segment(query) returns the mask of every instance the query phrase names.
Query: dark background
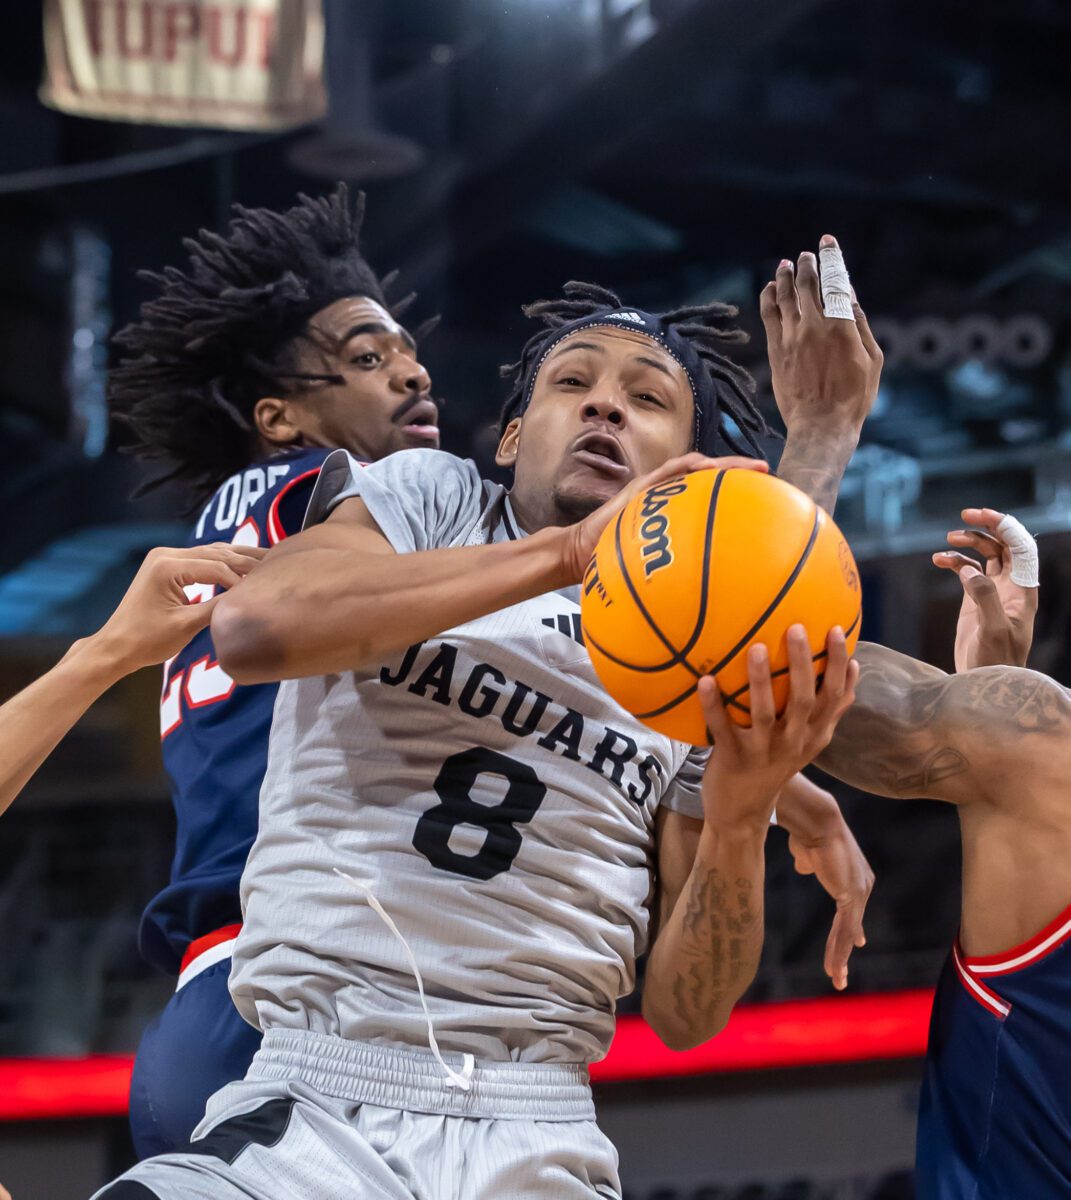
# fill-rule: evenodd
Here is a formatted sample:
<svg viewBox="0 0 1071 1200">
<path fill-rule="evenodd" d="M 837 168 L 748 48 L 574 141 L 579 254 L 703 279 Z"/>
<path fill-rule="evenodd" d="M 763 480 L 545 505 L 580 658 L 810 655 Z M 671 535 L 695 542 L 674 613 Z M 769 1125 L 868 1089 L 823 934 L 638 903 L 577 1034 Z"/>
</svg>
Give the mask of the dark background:
<svg viewBox="0 0 1071 1200">
<path fill-rule="evenodd" d="M 346 47 L 370 46 L 375 110 L 346 108 L 340 89 L 327 128 L 271 136 L 146 127 L 60 116 L 37 101 L 42 65 L 40 4 L 21 0 L 0 17 L 0 503 L 0 689 L 13 692 L 107 614 L 148 546 L 184 536 L 183 496 L 169 491 L 132 505 L 137 469 L 121 455 L 102 400 L 108 332 L 132 317 L 143 294 L 133 272 L 177 260 L 183 235 L 225 222 L 230 204 L 287 206 L 298 190 L 324 191 L 340 173 L 346 130 L 374 123 L 419 143 L 424 165 L 402 178 L 368 185 L 365 251 L 380 272 L 396 267 L 420 296 L 413 319 L 441 311 L 445 321 L 423 350 L 444 407 L 444 447 L 486 463 L 503 388 L 496 374 L 529 335 L 519 306 L 579 277 L 615 287 L 628 303 L 651 308 L 716 297 L 738 303 L 755 340 L 742 356 L 768 390 L 756 296 L 778 263 L 836 233 L 887 360 L 881 394 L 837 511 L 864 570 L 867 635 L 949 667 L 959 585 L 927 564 L 965 504 L 1011 507 L 1042 539 L 1044 613 L 1032 664 L 1066 680 L 1067 530 L 1071 528 L 1071 189 L 1070 6 L 1060 0 L 765 0 L 446 0 L 326 6 L 333 61 L 347 65 Z M 0 826 L 0 915 L 6 948 L 0 986 L 0 1055 L 128 1050 L 171 986 L 139 962 L 133 940 L 139 908 L 166 875 L 173 825 L 156 747 L 156 678 L 147 673 L 125 682 L 91 711 Z M 853 962 L 853 990 L 932 984 L 957 923 L 958 841 L 954 816 L 933 804 L 894 805 L 837 792 L 879 877 L 868 922 L 869 946 Z M 771 836 L 767 948 L 754 999 L 817 994 L 830 906 L 811 881 L 794 878 L 781 833 Z M 836 1196 L 906 1195 L 860 1171 Z"/>
</svg>

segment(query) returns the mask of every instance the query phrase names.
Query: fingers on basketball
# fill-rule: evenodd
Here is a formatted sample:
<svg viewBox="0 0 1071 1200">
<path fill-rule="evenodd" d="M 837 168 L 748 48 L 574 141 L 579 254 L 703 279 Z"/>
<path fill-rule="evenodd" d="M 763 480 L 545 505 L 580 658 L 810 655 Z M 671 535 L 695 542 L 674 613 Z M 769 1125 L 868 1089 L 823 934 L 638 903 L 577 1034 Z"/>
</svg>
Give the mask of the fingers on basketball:
<svg viewBox="0 0 1071 1200">
<path fill-rule="evenodd" d="M 861 618 L 859 573 L 845 540 L 831 519 L 801 492 L 782 481 L 748 471 L 709 470 L 671 480 L 634 498 L 603 532 L 584 583 L 582 605 L 583 634 L 596 671 L 610 694 L 637 718 L 670 737 L 696 745 L 708 741 L 708 719 L 698 693 L 701 678 L 715 676 L 729 720 L 744 727 L 752 723 L 755 704 L 753 671 L 759 670 L 764 691 L 757 710 L 764 721 L 783 712 L 791 691 L 787 630 L 795 624 L 804 628 L 812 676 L 817 681 L 826 671 L 828 630 L 839 624 L 845 631 L 844 661 L 855 647 Z M 766 664 L 752 662 L 751 647 L 760 643 L 769 648 Z"/>
</svg>

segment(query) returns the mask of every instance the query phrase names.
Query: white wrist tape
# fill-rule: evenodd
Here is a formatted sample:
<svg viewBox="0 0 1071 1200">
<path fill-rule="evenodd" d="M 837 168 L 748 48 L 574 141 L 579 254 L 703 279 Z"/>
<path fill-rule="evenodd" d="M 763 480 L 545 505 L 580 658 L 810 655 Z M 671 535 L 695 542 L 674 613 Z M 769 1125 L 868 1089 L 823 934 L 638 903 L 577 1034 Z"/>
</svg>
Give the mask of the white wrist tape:
<svg viewBox="0 0 1071 1200">
<path fill-rule="evenodd" d="M 821 291 L 825 316 L 838 319 L 855 320 L 852 306 L 851 285 L 843 254 L 838 245 L 820 247 L 819 255 Z"/>
<path fill-rule="evenodd" d="M 1037 544 L 1034 538 L 1014 516 L 1006 515 L 997 526 L 996 533 L 1005 543 L 1010 551 L 1012 568 L 1009 579 L 1017 585 L 1024 587 L 1039 587 L 1039 556 Z"/>
</svg>

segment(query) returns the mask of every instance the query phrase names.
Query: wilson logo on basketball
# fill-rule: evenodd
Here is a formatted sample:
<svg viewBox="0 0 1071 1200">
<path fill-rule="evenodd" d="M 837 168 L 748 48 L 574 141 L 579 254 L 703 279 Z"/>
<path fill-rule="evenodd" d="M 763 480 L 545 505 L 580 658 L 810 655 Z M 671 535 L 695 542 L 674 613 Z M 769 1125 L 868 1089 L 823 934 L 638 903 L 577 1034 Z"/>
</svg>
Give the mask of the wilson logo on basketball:
<svg viewBox="0 0 1071 1200">
<path fill-rule="evenodd" d="M 838 549 L 840 566 L 846 583 L 855 591 L 860 591 L 860 584 L 855 561 L 847 542 L 842 539 Z"/>
<path fill-rule="evenodd" d="M 674 560 L 668 529 L 668 517 L 662 512 L 670 498 L 679 494 L 685 490 L 685 482 L 677 480 L 651 488 L 644 497 L 641 505 L 639 533 L 645 578 L 670 564 Z"/>
</svg>

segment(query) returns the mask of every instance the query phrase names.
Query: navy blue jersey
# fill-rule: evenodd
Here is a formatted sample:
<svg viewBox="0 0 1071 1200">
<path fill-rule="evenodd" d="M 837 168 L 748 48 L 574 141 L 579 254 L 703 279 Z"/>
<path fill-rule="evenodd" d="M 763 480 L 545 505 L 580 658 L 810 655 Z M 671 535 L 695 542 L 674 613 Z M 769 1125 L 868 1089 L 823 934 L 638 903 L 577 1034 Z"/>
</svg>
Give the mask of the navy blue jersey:
<svg viewBox="0 0 1071 1200">
<path fill-rule="evenodd" d="M 239 881 L 256 830 L 259 792 L 266 766 L 268 741 L 277 688 L 275 684 L 237 687 L 219 665 L 207 628 L 165 665 L 161 707 L 162 755 L 171 784 L 177 823 L 176 848 L 168 886 L 150 902 L 142 918 L 139 936 L 141 953 L 151 962 L 175 974 L 189 942 L 225 925 L 241 921 Z M 190 540 L 191 546 L 221 541 L 270 547 L 299 529 L 326 450 L 296 450 L 251 466 L 227 480 L 207 503 Z M 207 586 L 197 599 L 208 599 L 217 590 Z"/>
<path fill-rule="evenodd" d="M 1052 1200 L 1071 1195 L 1071 914 L 1070 907 L 1035 938 L 1005 954 L 970 959 L 954 946 L 939 983 L 933 1012 L 919 1120 L 917 1150 L 917 1200 Z"/>
</svg>

